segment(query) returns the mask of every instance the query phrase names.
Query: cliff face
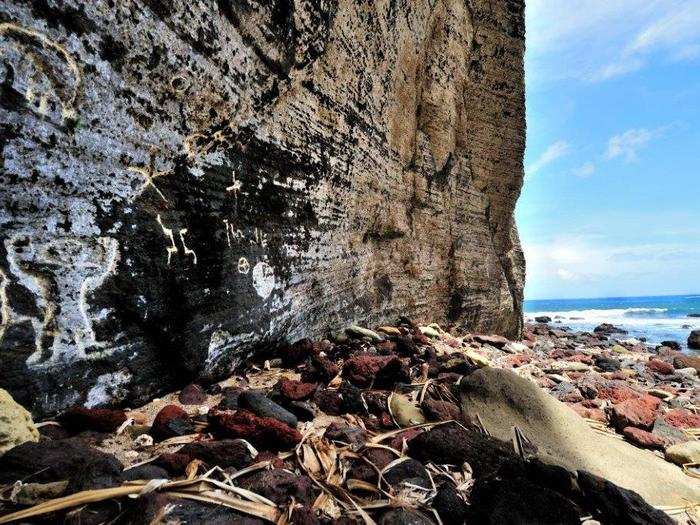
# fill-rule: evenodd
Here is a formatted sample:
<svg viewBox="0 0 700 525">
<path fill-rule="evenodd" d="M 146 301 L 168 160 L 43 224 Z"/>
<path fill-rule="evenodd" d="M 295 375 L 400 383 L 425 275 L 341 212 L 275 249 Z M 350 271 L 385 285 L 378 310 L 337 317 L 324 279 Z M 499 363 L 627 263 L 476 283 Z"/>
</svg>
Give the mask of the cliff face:
<svg viewBox="0 0 700 525">
<path fill-rule="evenodd" d="M 524 264 L 512 215 L 521 186 L 525 128 L 523 77 L 524 25 L 523 0 L 242 0 L 34 1 L 8 0 L 0 5 L 0 170 L 0 385 L 37 413 L 49 414 L 76 403 L 136 402 L 198 376 L 214 377 L 227 372 L 247 353 L 271 341 L 316 336 L 352 323 L 373 325 L 400 315 L 515 336 L 520 332 Z"/>
</svg>

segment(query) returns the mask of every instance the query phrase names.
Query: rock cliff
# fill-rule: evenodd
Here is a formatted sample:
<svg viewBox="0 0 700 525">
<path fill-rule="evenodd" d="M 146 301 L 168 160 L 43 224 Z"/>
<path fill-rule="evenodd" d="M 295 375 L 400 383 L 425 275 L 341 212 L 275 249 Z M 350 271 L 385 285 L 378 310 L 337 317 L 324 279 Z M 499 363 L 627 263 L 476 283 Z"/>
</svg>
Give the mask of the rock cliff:
<svg viewBox="0 0 700 525">
<path fill-rule="evenodd" d="M 318 335 L 355 323 L 371 325 L 402 315 L 515 337 L 520 332 L 524 264 L 512 215 L 521 186 L 525 128 L 523 76 L 524 0 L 198 0 L 94 0 L 6 0 L 0 10 L 0 385 L 36 414 L 51 414 L 76 403 L 91 406 L 123 401 L 133 403 L 197 377 L 220 376 L 260 345 Z"/>
</svg>

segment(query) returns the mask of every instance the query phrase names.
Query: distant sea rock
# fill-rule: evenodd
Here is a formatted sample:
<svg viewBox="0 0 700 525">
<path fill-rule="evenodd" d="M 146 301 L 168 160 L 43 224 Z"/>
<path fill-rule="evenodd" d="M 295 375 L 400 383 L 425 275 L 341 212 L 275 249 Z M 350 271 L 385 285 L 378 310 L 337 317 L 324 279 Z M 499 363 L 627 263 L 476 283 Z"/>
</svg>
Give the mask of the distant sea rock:
<svg viewBox="0 0 700 525">
<path fill-rule="evenodd" d="M 689 335 L 687 343 L 689 348 L 694 349 L 700 349 L 700 330 L 693 330 Z"/>
<path fill-rule="evenodd" d="M 700 318 L 700 313 L 691 313 L 687 314 L 687 317 L 696 318 Z"/>
</svg>

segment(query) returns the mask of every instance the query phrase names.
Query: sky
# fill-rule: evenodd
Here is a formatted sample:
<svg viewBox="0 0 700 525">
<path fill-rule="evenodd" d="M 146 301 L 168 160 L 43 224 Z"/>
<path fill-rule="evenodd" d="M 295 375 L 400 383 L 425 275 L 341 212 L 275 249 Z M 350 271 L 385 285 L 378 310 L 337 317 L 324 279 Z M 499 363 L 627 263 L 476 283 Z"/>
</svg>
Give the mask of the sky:
<svg viewBox="0 0 700 525">
<path fill-rule="evenodd" d="M 527 140 L 524 189 L 515 212 L 527 263 L 526 299 L 608 297 L 700 293 L 700 0 L 526 0 L 526 62 Z"/>
</svg>

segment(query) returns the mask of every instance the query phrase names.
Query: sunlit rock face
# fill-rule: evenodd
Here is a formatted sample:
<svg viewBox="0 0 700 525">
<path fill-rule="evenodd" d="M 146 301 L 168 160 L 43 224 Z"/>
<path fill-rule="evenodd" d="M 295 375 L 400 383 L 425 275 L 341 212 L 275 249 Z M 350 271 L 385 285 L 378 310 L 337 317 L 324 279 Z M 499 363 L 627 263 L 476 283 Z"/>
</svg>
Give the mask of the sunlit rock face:
<svg viewBox="0 0 700 525">
<path fill-rule="evenodd" d="M 141 0 L 137 1 L 7 0 L 0 7 L 0 385 L 37 414 L 49 415 L 73 404 L 135 403 L 196 378 L 219 378 L 255 349 L 286 339 L 317 336 L 353 323 L 372 325 L 404 316 L 512 336 L 520 332 L 524 264 L 512 215 L 521 188 L 525 125 L 523 79 L 524 21 L 522 0 L 399 0 L 368 2 L 337 0 Z"/>
</svg>

